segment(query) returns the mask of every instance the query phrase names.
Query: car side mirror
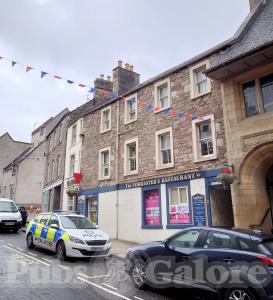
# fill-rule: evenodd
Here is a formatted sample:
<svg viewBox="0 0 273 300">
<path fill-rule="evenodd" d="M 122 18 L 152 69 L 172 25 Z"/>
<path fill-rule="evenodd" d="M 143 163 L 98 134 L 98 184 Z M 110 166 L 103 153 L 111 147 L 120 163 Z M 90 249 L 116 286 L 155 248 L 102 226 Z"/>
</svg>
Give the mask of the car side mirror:
<svg viewBox="0 0 273 300">
<path fill-rule="evenodd" d="M 56 229 L 59 229 L 59 226 L 56 224 L 52 224 L 51 223 L 50 228 Z"/>
</svg>

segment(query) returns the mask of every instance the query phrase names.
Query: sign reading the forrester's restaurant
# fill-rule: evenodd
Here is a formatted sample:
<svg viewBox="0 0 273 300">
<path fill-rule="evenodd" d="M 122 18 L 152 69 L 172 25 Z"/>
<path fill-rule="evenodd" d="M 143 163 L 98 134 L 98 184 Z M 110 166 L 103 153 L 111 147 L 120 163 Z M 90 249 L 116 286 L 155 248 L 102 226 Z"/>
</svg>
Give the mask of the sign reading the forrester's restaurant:
<svg viewBox="0 0 273 300">
<path fill-rule="evenodd" d="M 127 189 L 133 188 L 137 188 L 142 187 L 154 185 L 167 183 L 174 182 L 189 180 L 197 179 L 202 177 L 201 172 L 191 172 L 189 173 L 185 173 L 177 175 L 170 176 L 152 179 L 149 179 L 137 182 L 132 183 L 120 184 L 120 187 Z"/>
</svg>

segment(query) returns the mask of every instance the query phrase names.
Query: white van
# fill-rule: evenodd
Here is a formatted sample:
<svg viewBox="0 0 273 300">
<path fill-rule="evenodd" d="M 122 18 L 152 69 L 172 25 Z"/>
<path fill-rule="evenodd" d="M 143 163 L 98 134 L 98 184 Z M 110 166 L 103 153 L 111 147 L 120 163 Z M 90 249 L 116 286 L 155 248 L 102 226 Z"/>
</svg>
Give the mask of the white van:
<svg viewBox="0 0 273 300">
<path fill-rule="evenodd" d="M 16 232 L 21 228 L 22 224 L 22 217 L 15 204 L 13 201 L 5 198 L 0 198 L 0 228 L 1 230 L 3 228 L 13 230 L 11 231 Z"/>
</svg>

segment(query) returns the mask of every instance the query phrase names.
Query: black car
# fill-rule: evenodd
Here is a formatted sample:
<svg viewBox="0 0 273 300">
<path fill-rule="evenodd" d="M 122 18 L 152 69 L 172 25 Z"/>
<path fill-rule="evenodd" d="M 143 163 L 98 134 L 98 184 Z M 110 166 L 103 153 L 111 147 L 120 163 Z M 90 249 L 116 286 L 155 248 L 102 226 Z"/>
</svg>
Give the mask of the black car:
<svg viewBox="0 0 273 300">
<path fill-rule="evenodd" d="M 183 230 L 163 241 L 152 242 L 129 249 L 126 259 L 126 270 L 131 276 L 132 280 L 136 287 L 143 288 L 148 285 L 158 288 L 179 287 L 187 287 L 201 289 L 214 293 L 219 299 L 230 300 L 248 300 L 273 299 L 273 237 L 268 237 L 256 232 L 250 232 L 239 230 L 231 230 L 216 228 L 191 227 Z"/>
<path fill-rule="evenodd" d="M 22 226 L 25 226 L 26 224 L 27 219 L 28 217 L 28 213 L 25 207 L 21 206 L 19 206 L 18 209 L 21 214 L 22 218 Z"/>
</svg>

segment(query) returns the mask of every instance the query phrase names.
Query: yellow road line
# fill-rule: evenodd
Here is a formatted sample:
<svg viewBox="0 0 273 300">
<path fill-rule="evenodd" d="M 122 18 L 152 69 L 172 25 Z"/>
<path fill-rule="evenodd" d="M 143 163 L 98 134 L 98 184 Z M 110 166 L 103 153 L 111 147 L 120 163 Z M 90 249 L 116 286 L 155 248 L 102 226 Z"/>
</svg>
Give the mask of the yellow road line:
<svg viewBox="0 0 273 300">
<path fill-rule="evenodd" d="M 85 274 L 81 273 L 78 273 L 78 275 L 82 276 L 89 279 L 92 279 L 105 277 L 109 277 L 111 275 L 103 275 L 89 276 Z"/>
<path fill-rule="evenodd" d="M 40 260 L 26 254 L 18 251 L 8 246 L 4 245 L 4 247 L 9 249 L 26 257 L 31 258 L 31 259 L 41 263 L 45 265 L 50 267 L 50 265 Z"/>
<path fill-rule="evenodd" d="M 132 300 L 132 299 L 122 295 L 118 293 L 103 287 L 94 283 L 79 277 L 77 277 L 77 279 L 84 282 L 89 284 L 102 290 L 106 292 L 116 296 L 122 299 L 127 300 Z"/>
</svg>

